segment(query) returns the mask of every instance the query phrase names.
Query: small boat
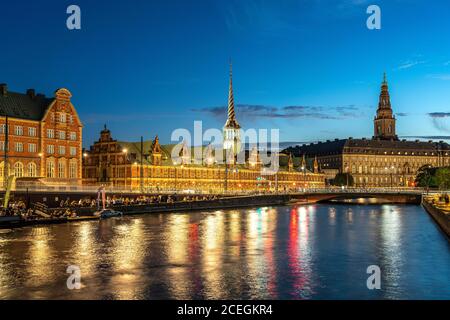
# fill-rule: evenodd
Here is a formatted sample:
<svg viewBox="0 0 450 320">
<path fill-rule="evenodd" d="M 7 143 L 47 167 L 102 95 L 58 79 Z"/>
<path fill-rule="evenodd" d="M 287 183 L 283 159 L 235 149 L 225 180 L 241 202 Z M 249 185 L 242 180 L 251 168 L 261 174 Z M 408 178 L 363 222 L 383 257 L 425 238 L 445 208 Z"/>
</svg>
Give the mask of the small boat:
<svg viewBox="0 0 450 320">
<path fill-rule="evenodd" d="M 19 216 L 0 216 L 0 227 L 9 227 L 21 224 L 23 221 L 23 219 Z"/>
<path fill-rule="evenodd" d="M 100 211 L 95 213 L 94 215 L 99 216 L 100 216 L 100 219 L 105 219 L 115 217 L 122 217 L 123 215 L 123 213 L 119 211 L 117 211 L 110 209 L 104 209 Z"/>
</svg>

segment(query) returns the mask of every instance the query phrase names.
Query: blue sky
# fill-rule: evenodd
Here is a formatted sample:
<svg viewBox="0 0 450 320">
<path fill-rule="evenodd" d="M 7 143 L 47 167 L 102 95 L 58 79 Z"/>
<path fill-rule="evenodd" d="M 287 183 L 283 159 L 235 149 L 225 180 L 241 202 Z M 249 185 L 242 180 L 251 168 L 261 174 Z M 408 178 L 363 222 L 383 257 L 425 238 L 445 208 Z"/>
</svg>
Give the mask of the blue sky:
<svg viewBox="0 0 450 320">
<path fill-rule="evenodd" d="M 387 71 L 393 107 L 398 119 L 398 134 L 402 136 L 450 136 L 450 1 L 400 0 L 378 1 L 352 0 L 201 0 L 59 1 L 17 1 L 2 2 L 0 13 L 0 29 L 2 33 L 0 56 L 0 82 L 6 82 L 12 91 L 24 91 L 30 87 L 51 96 L 56 88 L 67 87 L 73 94 L 73 101 L 85 126 L 84 145 L 90 145 L 106 122 L 115 138 L 121 140 L 138 140 L 142 134 L 147 140 L 158 134 L 163 142 L 169 143 L 172 130 L 179 128 L 192 129 L 194 120 L 204 120 L 203 128 L 221 128 L 225 121 L 228 86 L 228 61 L 232 58 L 238 120 L 244 128 L 280 128 L 281 141 L 312 141 L 335 138 L 372 136 L 372 126 L 383 72 Z M 66 28 L 66 7 L 71 4 L 79 4 L 82 14 L 82 30 L 70 31 Z M 366 9 L 371 3 L 381 6 L 382 30 L 366 29 Z"/>
</svg>

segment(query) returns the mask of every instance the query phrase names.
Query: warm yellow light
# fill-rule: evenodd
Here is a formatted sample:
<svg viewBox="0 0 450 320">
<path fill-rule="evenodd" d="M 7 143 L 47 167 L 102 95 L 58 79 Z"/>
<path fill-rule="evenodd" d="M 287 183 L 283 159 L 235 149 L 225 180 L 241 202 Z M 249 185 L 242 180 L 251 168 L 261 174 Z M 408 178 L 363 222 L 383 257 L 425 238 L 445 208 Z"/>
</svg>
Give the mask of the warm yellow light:
<svg viewBox="0 0 450 320">
<path fill-rule="evenodd" d="M 127 153 L 128 151 L 126 148 L 122 150 L 123 153 Z"/>
</svg>

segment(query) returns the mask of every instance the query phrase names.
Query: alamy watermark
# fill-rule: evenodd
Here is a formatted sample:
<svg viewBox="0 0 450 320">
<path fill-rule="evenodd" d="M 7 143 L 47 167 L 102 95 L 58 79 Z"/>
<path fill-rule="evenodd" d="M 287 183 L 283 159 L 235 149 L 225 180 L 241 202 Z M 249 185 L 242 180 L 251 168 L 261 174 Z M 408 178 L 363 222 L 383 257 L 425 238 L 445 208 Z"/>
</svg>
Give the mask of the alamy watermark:
<svg viewBox="0 0 450 320">
<path fill-rule="evenodd" d="M 81 289 L 81 270 L 79 266 L 75 265 L 71 265 L 67 267 L 66 273 L 70 274 L 70 275 L 67 279 L 66 284 L 68 289 L 71 290 L 77 290 Z"/>
<path fill-rule="evenodd" d="M 380 30 L 381 28 L 381 8 L 377 5 L 370 5 L 367 9 L 366 13 L 371 15 L 367 18 L 366 24 L 368 29 L 371 30 Z"/>
<path fill-rule="evenodd" d="M 240 129 L 233 132 L 231 137 L 224 135 L 223 131 L 216 128 L 211 128 L 204 131 L 202 121 L 194 121 L 193 135 L 190 130 L 183 128 L 179 128 L 173 131 L 171 135 L 171 141 L 176 143 L 171 152 L 171 157 L 174 164 L 194 164 L 219 165 L 242 164 L 259 165 L 261 168 L 261 174 L 268 175 L 276 174 L 279 169 L 279 129 L 255 129 L 251 128 L 246 130 Z M 227 139 L 229 143 L 228 148 L 226 143 Z"/>
<path fill-rule="evenodd" d="M 67 7 L 66 13 L 69 14 L 66 21 L 66 25 L 69 30 L 80 30 L 81 28 L 81 10 L 79 6 L 77 5 L 71 5 Z"/>
<path fill-rule="evenodd" d="M 367 288 L 370 290 L 379 289 L 377 290 L 381 289 L 381 271 L 379 266 L 375 265 L 371 265 L 366 269 L 367 274 L 370 274 L 366 282 Z"/>
</svg>

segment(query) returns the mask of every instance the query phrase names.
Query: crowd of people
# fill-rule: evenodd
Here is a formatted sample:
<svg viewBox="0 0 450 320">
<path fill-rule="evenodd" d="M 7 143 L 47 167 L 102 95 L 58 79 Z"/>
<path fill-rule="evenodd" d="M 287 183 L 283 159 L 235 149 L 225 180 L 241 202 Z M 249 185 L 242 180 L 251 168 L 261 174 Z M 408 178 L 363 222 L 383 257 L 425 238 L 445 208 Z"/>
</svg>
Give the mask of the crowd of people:
<svg viewBox="0 0 450 320">
<path fill-rule="evenodd" d="M 132 197 L 117 196 L 107 197 L 106 200 L 106 205 L 107 207 L 135 205 L 162 204 L 163 203 L 189 202 L 196 201 L 204 201 L 217 199 L 217 195 L 204 195 L 200 196 L 188 195 L 184 196 L 178 195 L 158 195 L 146 196 L 142 195 L 134 198 Z M 68 207 L 97 207 L 102 201 L 97 198 L 86 197 L 78 200 L 79 201 L 70 201 L 70 199 L 63 200 L 59 203 L 61 208 Z"/>
<path fill-rule="evenodd" d="M 20 216 L 29 219 L 47 217 L 55 218 L 64 217 L 72 217 L 76 215 L 74 209 L 79 208 L 97 208 L 102 206 L 102 200 L 97 198 L 90 197 L 86 197 L 78 200 L 73 200 L 67 198 L 60 201 L 58 208 L 49 209 L 45 203 L 34 203 L 28 207 L 24 200 L 10 200 L 7 208 L 0 207 L 0 216 Z M 158 204 L 170 204 L 180 202 L 189 202 L 214 200 L 218 198 L 216 195 L 165 195 L 140 196 L 136 197 L 116 196 L 108 196 L 106 199 L 106 207 L 141 205 Z"/>
</svg>

